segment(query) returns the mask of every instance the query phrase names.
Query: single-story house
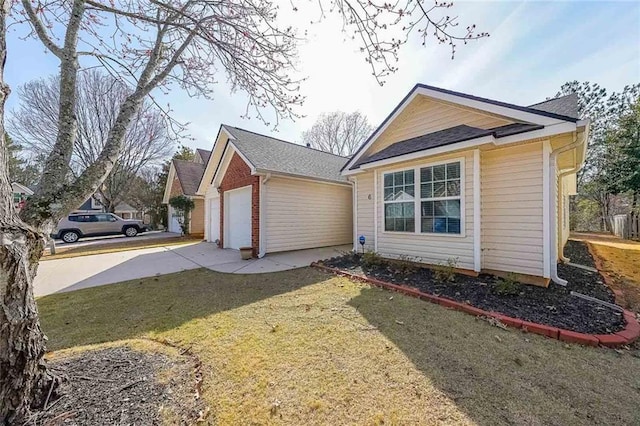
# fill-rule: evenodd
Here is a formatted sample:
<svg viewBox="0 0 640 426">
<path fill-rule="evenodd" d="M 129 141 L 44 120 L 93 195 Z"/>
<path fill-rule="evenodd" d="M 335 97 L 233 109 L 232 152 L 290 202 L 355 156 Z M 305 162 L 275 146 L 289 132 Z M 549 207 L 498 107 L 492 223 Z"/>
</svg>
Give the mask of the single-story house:
<svg viewBox="0 0 640 426">
<path fill-rule="evenodd" d="M 352 186 L 340 172 L 348 159 L 333 154 L 223 124 L 219 130 L 205 171 L 196 194 L 205 198 L 205 239 L 226 248 L 252 247 L 254 256 L 262 257 L 267 253 L 348 244 L 352 244 Z"/>
<path fill-rule="evenodd" d="M 577 96 L 570 95 L 525 107 L 429 86 L 418 84 L 405 97 L 342 168 L 342 174 L 354 183 L 354 249 L 359 249 L 357 236 L 365 236 L 365 248 L 389 257 L 406 257 L 429 264 L 446 264 L 448 260 L 455 260 L 457 267 L 477 273 L 484 271 L 493 273 L 516 272 L 523 281 L 547 286 L 550 280 L 560 283 L 564 282 L 557 274 L 557 264 L 569 234 L 568 197 L 576 192 L 576 173 L 584 163 L 589 122 L 578 117 Z"/>
<path fill-rule="evenodd" d="M 204 197 L 196 193 L 204 172 L 205 168 L 210 156 L 211 152 L 203 149 L 197 149 L 194 160 L 190 161 L 173 159 L 170 166 L 166 185 L 162 203 L 168 205 L 168 231 L 178 233 L 182 232 L 177 215 L 173 207 L 169 205 L 169 200 L 175 196 L 184 195 L 192 199 L 195 206 L 191 213 L 189 227 L 189 235 L 204 235 Z"/>
<path fill-rule="evenodd" d="M 138 209 L 125 202 L 120 202 L 115 206 L 114 211 L 115 214 L 123 219 L 136 219 L 144 221 L 142 222 L 148 224 L 150 221 L 150 215 L 141 210 Z"/>
<path fill-rule="evenodd" d="M 79 206 L 74 212 L 102 212 L 106 211 L 105 207 L 101 201 L 101 195 L 97 192 L 92 195 Z"/>
<path fill-rule="evenodd" d="M 16 182 L 13 182 L 12 185 L 13 199 L 15 208 L 19 211 L 23 208 L 26 201 L 30 196 L 34 194 L 32 190 L 26 186 Z"/>
</svg>

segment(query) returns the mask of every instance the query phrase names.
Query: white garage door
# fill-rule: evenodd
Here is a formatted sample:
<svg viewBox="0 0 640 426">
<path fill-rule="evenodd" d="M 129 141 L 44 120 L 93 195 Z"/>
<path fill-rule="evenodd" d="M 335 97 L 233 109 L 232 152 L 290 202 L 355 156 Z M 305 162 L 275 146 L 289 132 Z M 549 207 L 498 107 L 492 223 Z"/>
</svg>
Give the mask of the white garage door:
<svg viewBox="0 0 640 426">
<path fill-rule="evenodd" d="M 209 201 L 209 216 L 210 220 L 209 227 L 209 241 L 214 242 L 220 239 L 220 198 L 215 198 L 210 200 Z"/>
<path fill-rule="evenodd" d="M 244 247 L 251 247 L 251 186 L 225 192 L 225 221 L 226 225 L 225 227 L 227 234 L 224 239 L 225 241 L 225 247 L 237 249 Z"/>
<path fill-rule="evenodd" d="M 168 228 L 169 232 L 181 233 L 182 231 L 180 224 L 176 216 L 174 216 L 175 212 L 175 211 L 172 206 L 168 206 Z"/>
</svg>

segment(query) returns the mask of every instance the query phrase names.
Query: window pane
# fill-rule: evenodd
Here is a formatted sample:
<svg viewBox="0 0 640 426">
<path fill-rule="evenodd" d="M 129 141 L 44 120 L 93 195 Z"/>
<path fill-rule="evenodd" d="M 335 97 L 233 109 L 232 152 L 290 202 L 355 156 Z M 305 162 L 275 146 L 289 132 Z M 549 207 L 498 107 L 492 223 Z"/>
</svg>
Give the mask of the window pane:
<svg viewBox="0 0 640 426">
<path fill-rule="evenodd" d="M 432 167 L 426 167 L 421 169 L 421 182 L 430 182 L 433 180 L 432 177 Z"/>
<path fill-rule="evenodd" d="M 395 173 L 394 174 L 394 186 L 400 186 L 404 185 L 404 176 L 403 172 L 397 172 Z"/>
<path fill-rule="evenodd" d="M 426 183 L 421 185 L 421 198 L 432 198 L 433 194 L 433 184 L 431 183 Z"/>
<path fill-rule="evenodd" d="M 433 180 L 436 181 L 444 181 L 445 179 L 445 165 L 439 165 L 433 167 Z"/>
<path fill-rule="evenodd" d="M 460 218 L 460 200 L 448 200 L 446 205 L 447 213 L 445 214 L 449 217 Z"/>
<path fill-rule="evenodd" d="M 438 217 L 434 219 L 434 232 L 439 233 L 446 233 L 446 218 Z"/>
<path fill-rule="evenodd" d="M 459 179 L 457 180 L 447 181 L 446 185 L 447 187 L 447 191 L 446 189 L 447 196 L 459 196 L 460 194 L 460 181 Z"/>
<path fill-rule="evenodd" d="M 414 232 L 414 205 L 413 201 L 408 203 L 390 203 L 385 205 L 385 231 L 401 231 Z"/>
<path fill-rule="evenodd" d="M 433 185 L 433 197 L 445 197 L 446 195 L 446 187 L 444 182 L 435 182 Z"/>
<path fill-rule="evenodd" d="M 422 211 L 421 213 L 422 217 L 429 216 L 429 217 L 434 216 L 434 205 L 433 207 L 434 202 L 432 201 L 422 201 L 421 206 Z"/>
<path fill-rule="evenodd" d="M 403 229 L 407 232 L 414 232 L 415 230 L 415 222 L 413 218 L 409 219 L 405 219 L 405 229 Z"/>
<path fill-rule="evenodd" d="M 414 170 L 408 170 L 404 172 L 404 183 L 407 184 L 413 184 L 414 182 Z"/>
<path fill-rule="evenodd" d="M 415 195 L 415 189 L 414 185 L 405 185 L 404 190 L 409 196 L 410 194 L 411 199 L 413 199 Z"/>
<path fill-rule="evenodd" d="M 405 171 L 397 172 L 384 175 L 385 186 L 383 195 L 385 201 L 412 201 L 415 197 L 414 174 L 414 170 L 409 170 Z"/>
<path fill-rule="evenodd" d="M 447 233 L 452 233 L 459 234 L 460 232 L 460 222 L 461 222 L 459 218 L 447 218 Z"/>
<path fill-rule="evenodd" d="M 423 217 L 421 223 L 421 232 L 426 233 L 432 233 L 433 231 L 433 223 L 434 219 L 432 217 L 426 218 Z"/>
<path fill-rule="evenodd" d="M 447 172 L 446 176 L 447 180 L 452 179 L 459 179 L 460 177 L 460 165 L 459 161 L 454 163 L 450 163 L 446 165 Z"/>
<path fill-rule="evenodd" d="M 435 201 L 434 204 L 434 216 L 445 216 L 445 218 L 447 214 L 446 211 L 446 205 L 447 201 Z"/>
</svg>

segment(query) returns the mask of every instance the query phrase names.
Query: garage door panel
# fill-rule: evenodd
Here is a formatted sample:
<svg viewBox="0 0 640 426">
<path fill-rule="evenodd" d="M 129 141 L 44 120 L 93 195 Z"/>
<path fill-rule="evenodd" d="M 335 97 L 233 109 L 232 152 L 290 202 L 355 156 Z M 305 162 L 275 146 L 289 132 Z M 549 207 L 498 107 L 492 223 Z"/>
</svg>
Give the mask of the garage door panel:
<svg viewBox="0 0 640 426">
<path fill-rule="evenodd" d="M 169 205 L 168 210 L 168 224 L 169 232 L 179 233 L 183 232 L 182 231 L 175 209 Z"/>
<path fill-rule="evenodd" d="M 209 241 L 213 242 L 220 239 L 220 198 L 215 198 L 208 201 L 209 203 Z"/>
<path fill-rule="evenodd" d="M 251 194 L 252 196 L 251 186 L 226 192 L 225 207 L 225 224 L 226 222 L 225 230 L 227 234 L 225 237 L 225 246 L 229 248 L 238 249 L 242 247 L 251 247 Z"/>
</svg>

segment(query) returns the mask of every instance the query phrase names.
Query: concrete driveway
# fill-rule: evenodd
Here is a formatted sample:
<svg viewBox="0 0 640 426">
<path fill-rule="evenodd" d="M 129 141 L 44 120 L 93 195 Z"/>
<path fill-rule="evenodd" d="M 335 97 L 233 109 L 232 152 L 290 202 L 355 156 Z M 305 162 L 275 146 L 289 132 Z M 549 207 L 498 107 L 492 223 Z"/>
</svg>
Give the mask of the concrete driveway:
<svg viewBox="0 0 640 426">
<path fill-rule="evenodd" d="M 110 244 L 126 241 L 151 240 L 161 238 L 180 238 L 181 234 L 162 231 L 149 231 L 132 238 L 127 237 L 121 234 L 115 235 L 84 238 L 75 243 L 64 243 L 60 240 L 55 240 L 56 244 L 56 248 L 61 248 L 68 249 L 86 246 Z"/>
<path fill-rule="evenodd" d="M 203 267 L 219 272 L 249 274 L 275 272 L 307 266 L 312 262 L 336 256 L 352 249 L 350 245 L 271 254 L 261 259 L 241 260 L 238 250 L 220 249 L 213 244 L 203 242 L 186 245 L 158 247 L 62 259 L 41 261 L 34 285 L 35 296 L 39 296 L 153 276 L 178 272 Z"/>
</svg>

